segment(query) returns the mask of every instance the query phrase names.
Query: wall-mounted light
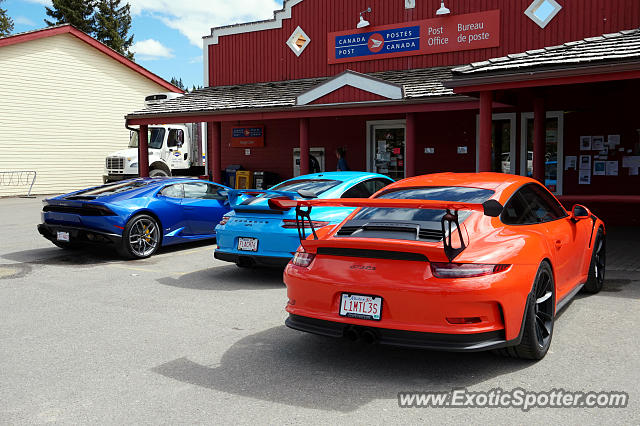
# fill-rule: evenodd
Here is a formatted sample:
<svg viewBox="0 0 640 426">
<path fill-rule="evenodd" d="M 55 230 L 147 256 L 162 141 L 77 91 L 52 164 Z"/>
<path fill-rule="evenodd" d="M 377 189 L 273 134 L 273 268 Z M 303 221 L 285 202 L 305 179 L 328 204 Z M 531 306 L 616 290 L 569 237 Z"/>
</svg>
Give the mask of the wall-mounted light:
<svg viewBox="0 0 640 426">
<path fill-rule="evenodd" d="M 445 8 L 444 0 L 442 0 L 441 3 L 441 7 L 436 11 L 436 15 L 446 15 L 450 14 L 450 10 L 446 7 Z"/>
<path fill-rule="evenodd" d="M 359 21 L 357 25 L 357 29 L 364 28 L 370 25 L 369 21 L 365 20 L 363 16 L 364 13 L 369 13 L 371 12 L 371 8 L 369 6 L 367 9 L 361 12 L 360 11 Z"/>
</svg>

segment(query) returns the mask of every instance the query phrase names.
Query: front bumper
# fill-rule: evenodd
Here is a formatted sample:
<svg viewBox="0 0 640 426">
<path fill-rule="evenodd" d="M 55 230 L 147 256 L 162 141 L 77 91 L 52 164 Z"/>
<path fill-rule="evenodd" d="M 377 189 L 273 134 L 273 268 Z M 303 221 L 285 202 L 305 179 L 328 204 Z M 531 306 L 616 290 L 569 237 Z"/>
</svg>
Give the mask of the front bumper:
<svg viewBox="0 0 640 426">
<path fill-rule="evenodd" d="M 214 250 L 214 258 L 224 261 L 240 264 L 263 266 L 278 268 L 285 268 L 291 259 L 291 257 L 281 257 L 269 256 L 253 255 L 248 252 L 245 254 L 241 254 L 225 252 L 218 250 Z"/>
<path fill-rule="evenodd" d="M 37 226 L 39 233 L 44 237 L 51 241 L 57 241 L 57 231 L 68 232 L 70 236 L 70 243 L 108 245 L 115 245 L 120 243 L 122 236 L 117 234 L 94 230 L 89 228 L 68 226 L 64 225 L 54 225 L 43 223 Z"/>
<path fill-rule="evenodd" d="M 361 335 L 365 331 L 373 333 L 378 344 L 436 350 L 457 351 L 481 351 L 499 348 L 514 344 L 505 339 L 504 331 L 497 331 L 463 334 L 451 334 L 422 332 L 388 329 L 378 327 L 356 326 L 343 323 L 317 319 L 291 314 L 284 323 L 289 327 L 301 331 L 332 337 L 344 337 L 346 331 L 350 329 Z"/>
</svg>

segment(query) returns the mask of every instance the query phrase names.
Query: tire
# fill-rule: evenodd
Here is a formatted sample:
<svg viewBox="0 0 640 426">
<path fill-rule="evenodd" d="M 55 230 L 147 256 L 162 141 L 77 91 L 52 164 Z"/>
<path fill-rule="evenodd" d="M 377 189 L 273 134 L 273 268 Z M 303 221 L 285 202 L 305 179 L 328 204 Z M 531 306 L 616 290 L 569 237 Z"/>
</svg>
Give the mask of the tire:
<svg viewBox="0 0 640 426">
<path fill-rule="evenodd" d="M 534 360 L 540 360 L 546 355 L 551 343 L 553 331 L 555 312 L 555 288 L 552 270 L 548 262 L 544 261 L 541 264 L 537 272 L 533 287 L 533 299 L 528 303 L 523 324 L 523 333 L 521 342 L 517 345 L 496 350 L 497 354 L 514 358 Z"/>
<path fill-rule="evenodd" d="M 152 170 L 149 173 L 149 177 L 169 177 L 170 175 L 171 174 L 162 169 L 157 168 Z"/>
<path fill-rule="evenodd" d="M 605 277 L 606 257 L 606 242 L 604 232 L 602 228 L 599 228 L 594 241 L 587 281 L 583 287 L 584 292 L 593 294 L 597 293 L 602 289 Z"/>
<path fill-rule="evenodd" d="M 161 240 L 162 230 L 156 219 L 149 215 L 145 214 L 138 214 L 129 220 L 123 232 L 122 239 L 117 251 L 122 256 L 129 259 L 141 259 L 149 257 L 156 253 L 161 245 Z"/>
</svg>

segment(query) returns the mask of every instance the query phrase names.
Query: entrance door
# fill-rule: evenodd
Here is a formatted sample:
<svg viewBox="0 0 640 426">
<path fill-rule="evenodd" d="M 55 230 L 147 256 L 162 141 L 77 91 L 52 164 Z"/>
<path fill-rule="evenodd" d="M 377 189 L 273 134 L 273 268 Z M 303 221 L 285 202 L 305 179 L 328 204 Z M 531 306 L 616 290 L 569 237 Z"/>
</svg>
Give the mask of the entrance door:
<svg viewBox="0 0 640 426">
<path fill-rule="evenodd" d="M 516 174 L 516 140 L 515 136 L 516 114 L 510 113 L 508 114 L 493 114 L 492 119 L 492 152 L 491 171 L 495 172 Z M 477 120 L 477 132 L 476 159 L 476 170 L 478 169 L 479 119 Z"/>
<path fill-rule="evenodd" d="M 368 169 L 374 172 L 384 174 L 395 180 L 403 179 L 406 175 L 405 170 L 405 154 L 406 156 L 405 144 L 406 126 L 403 120 L 394 122 L 385 122 L 369 123 L 369 145 L 368 149 L 369 155 L 368 163 L 369 165 Z"/>
<path fill-rule="evenodd" d="M 548 112 L 546 116 L 545 139 L 545 186 L 553 193 L 557 195 L 562 195 L 563 139 L 563 112 Z M 522 113 L 522 130 L 521 140 L 527 142 L 521 144 L 522 150 L 521 154 L 520 167 L 521 175 L 532 177 L 533 173 L 533 113 Z M 525 167 L 525 155 L 526 157 L 526 170 Z"/>
</svg>

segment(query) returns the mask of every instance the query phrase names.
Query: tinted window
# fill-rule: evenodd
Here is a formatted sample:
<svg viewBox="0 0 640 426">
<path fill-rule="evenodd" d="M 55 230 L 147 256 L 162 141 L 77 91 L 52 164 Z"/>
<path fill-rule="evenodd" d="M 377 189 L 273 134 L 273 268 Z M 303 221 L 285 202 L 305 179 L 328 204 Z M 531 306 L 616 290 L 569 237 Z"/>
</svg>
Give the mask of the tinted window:
<svg viewBox="0 0 640 426">
<path fill-rule="evenodd" d="M 528 184 L 519 189 L 511 198 L 507 203 L 501 216 L 502 223 L 513 225 L 542 223 L 555 220 L 566 216 L 564 209 L 542 188 L 534 184 Z"/>
<path fill-rule="evenodd" d="M 160 195 L 167 197 L 176 198 L 184 198 L 184 191 L 183 184 L 174 184 L 176 185 L 171 185 L 164 188 L 160 191 Z"/>
<path fill-rule="evenodd" d="M 300 190 L 306 190 L 311 191 L 318 195 L 341 183 L 341 181 L 325 179 L 300 179 L 298 180 L 293 180 L 284 182 L 272 188 L 272 190 L 287 191 L 291 191 L 296 192 Z"/>
<path fill-rule="evenodd" d="M 182 146 L 183 142 L 183 130 L 179 129 L 170 129 L 168 136 L 167 142 L 167 146 L 170 147 L 177 147 Z"/>
<path fill-rule="evenodd" d="M 351 188 L 344 193 L 341 198 L 368 198 L 376 192 L 381 189 L 385 186 L 391 183 L 389 180 L 386 180 L 377 178 L 375 179 L 370 179 L 360 183 Z"/>
<path fill-rule="evenodd" d="M 215 185 L 203 182 L 193 182 L 184 184 L 184 198 L 199 199 L 212 199 L 221 200 L 225 198 L 217 192 L 222 188 Z"/>
<path fill-rule="evenodd" d="M 481 203 L 485 201 L 494 194 L 494 191 L 485 189 L 461 187 L 423 187 L 419 188 L 407 188 L 393 189 L 378 196 L 377 198 L 434 200 L 447 201 L 477 203 Z M 417 209 L 376 208 L 362 208 L 351 220 L 379 220 L 433 222 L 439 222 L 445 212 L 441 210 Z M 460 219 L 468 218 L 468 213 L 461 212 L 459 215 Z"/>
</svg>

